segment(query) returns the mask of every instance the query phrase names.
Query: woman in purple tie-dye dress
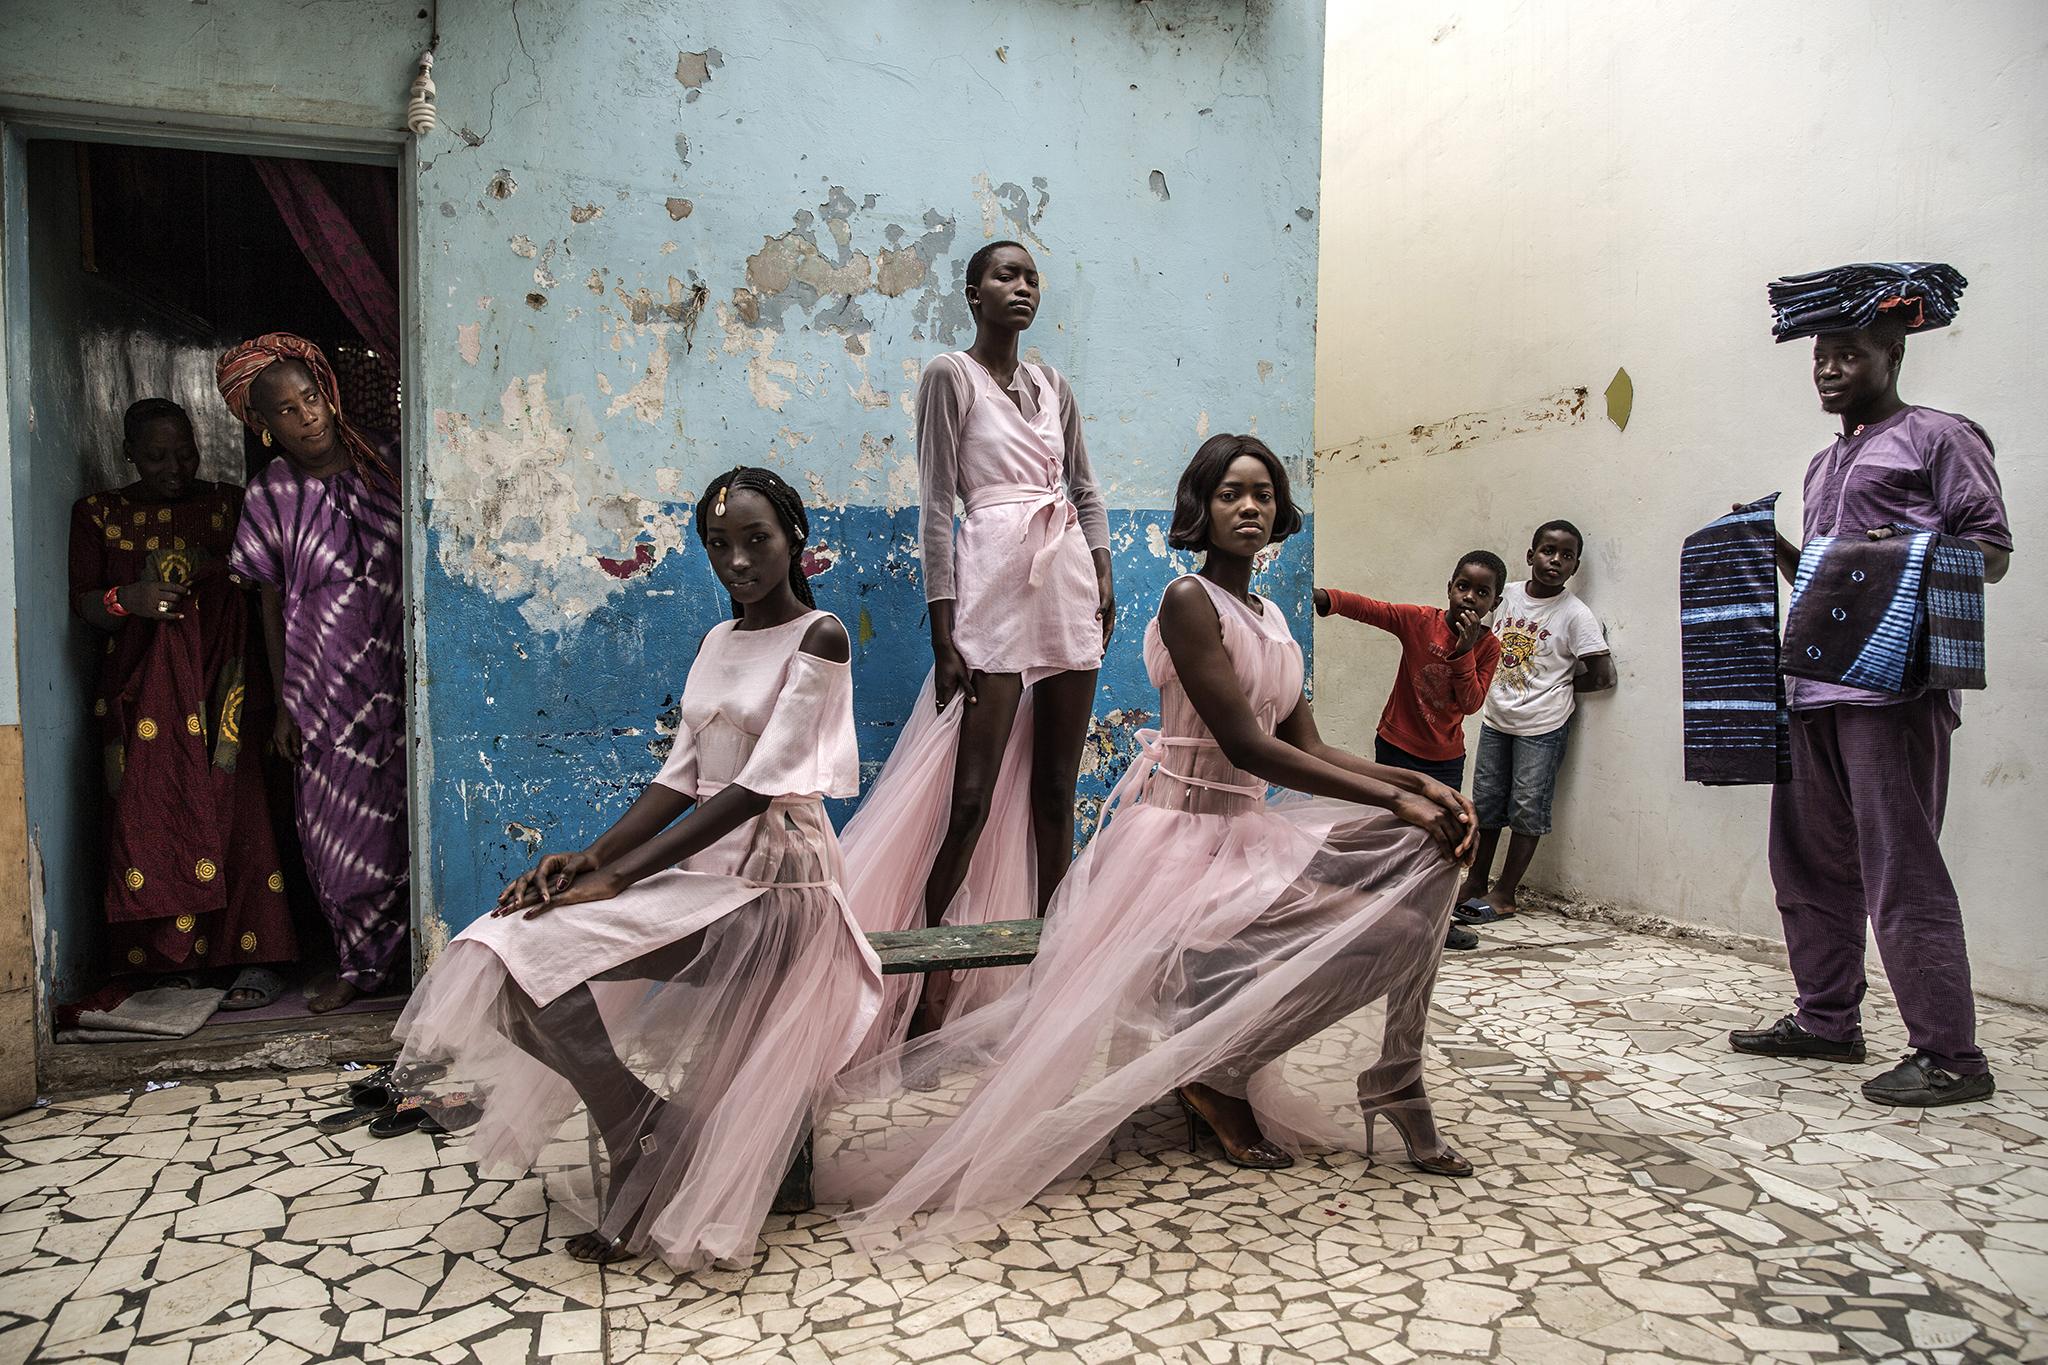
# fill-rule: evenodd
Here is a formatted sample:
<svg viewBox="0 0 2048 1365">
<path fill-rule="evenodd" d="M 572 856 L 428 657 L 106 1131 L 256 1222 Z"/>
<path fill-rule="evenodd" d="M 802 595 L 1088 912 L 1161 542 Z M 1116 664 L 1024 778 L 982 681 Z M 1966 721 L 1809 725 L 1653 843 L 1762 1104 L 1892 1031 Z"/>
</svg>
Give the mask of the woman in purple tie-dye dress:
<svg viewBox="0 0 2048 1365">
<path fill-rule="evenodd" d="M 296 336 L 273 332 L 224 354 L 216 379 L 230 409 L 283 453 L 250 483 L 230 563 L 235 572 L 261 585 L 266 638 L 283 699 L 273 748 L 296 767 L 297 821 L 311 883 L 336 939 L 339 979 L 310 1002 L 318 1013 L 380 988 L 404 964 L 409 918 L 399 498 L 396 479 L 374 447 L 342 416 L 334 374 L 320 348 Z"/>
</svg>

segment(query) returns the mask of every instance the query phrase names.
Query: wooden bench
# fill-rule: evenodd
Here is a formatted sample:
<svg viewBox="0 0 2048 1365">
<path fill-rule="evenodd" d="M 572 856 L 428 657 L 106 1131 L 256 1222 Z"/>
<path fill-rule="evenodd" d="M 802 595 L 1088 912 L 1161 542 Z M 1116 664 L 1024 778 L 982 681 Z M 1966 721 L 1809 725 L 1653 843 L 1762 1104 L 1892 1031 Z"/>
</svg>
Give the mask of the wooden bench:
<svg viewBox="0 0 2048 1365">
<path fill-rule="evenodd" d="M 1038 918 L 965 926 L 941 926 L 900 931 L 869 933 L 867 939 L 879 958 L 883 975 L 918 975 L 937 972 L 1029 964 L 1037 954 L 1044 922 Z M 775 1198 L 772 1210 L 783 1213 L 807 1212 L 814 1206 L 812 1186 L 813 1157 L 812 1136 L 807 1130 L 802 1145 Z"/>
<path fill-rule="evenodd" d="M 937 927 L 867 934 L 868 942 L 880 959 L 883 975 L 898 975 L 1028 964 L 1037 954 L 1044 920 L 1034 918 L 965 926 L 942 925 Z"/>
</svg>

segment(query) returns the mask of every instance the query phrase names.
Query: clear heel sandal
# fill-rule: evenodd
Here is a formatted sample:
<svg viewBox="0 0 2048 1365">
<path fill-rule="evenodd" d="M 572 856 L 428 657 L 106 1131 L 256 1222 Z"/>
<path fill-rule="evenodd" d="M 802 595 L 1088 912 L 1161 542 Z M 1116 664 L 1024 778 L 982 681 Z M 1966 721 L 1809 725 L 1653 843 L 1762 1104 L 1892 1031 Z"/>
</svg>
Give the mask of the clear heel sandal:
<svg viewBox="0 0 2048 1365">
<path fill-rule="evenodd" d="M 1412 1095 L 1397 1095 L 1361 1104 L 1366 1124 L 1366 1156 L 1369 1164 L 1374 1157 L 1377 1121 L 1383 1114 L 1400 1137 L 1408 1160 L 1416 1168 L 1427 1173 L 1456 1178 L 1466 1178 L 1475 1175 L 1474 1164 L 1446 1144 L 1438 1154 L 1423 1156 L 1417 1154 L 1413 1135 L 1401 1120 L 1401 1115 L 1409 1111 L 1403 1107 L 1417 1103 L 1420 1097 Z"/>
</svg>

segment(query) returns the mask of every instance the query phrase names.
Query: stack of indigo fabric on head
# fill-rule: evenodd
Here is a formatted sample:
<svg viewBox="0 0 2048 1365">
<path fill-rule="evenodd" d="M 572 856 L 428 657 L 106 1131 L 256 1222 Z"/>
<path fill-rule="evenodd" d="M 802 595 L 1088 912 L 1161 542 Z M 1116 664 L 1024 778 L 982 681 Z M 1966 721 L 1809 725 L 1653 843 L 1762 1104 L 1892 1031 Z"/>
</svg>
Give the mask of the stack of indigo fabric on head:
<svg viewBox="0 0 2048 1365">
<path fill-rule="evenodd" d="M 1773 493 L 1713 522 L 1685 540 L 1680 563 L 1680 604 L 1684 778 L 1707 785 L 1770 784 L 1790 779 L 1789 720 L 1780 665 Z"/>
<path fill-rule="evenodd" d="M 1907 333 L 1945 327 L 1954 319 L 1967 280 L 1949 264 L 1924 263 L 1862 263 L 1782 278 L 1769 284 L 1766 291 L 1774 315 L 1773 336 L 1780 342 L 1803 337 L 1868 328 L 1883 315 L 1900 322 Z"/>
</svg>

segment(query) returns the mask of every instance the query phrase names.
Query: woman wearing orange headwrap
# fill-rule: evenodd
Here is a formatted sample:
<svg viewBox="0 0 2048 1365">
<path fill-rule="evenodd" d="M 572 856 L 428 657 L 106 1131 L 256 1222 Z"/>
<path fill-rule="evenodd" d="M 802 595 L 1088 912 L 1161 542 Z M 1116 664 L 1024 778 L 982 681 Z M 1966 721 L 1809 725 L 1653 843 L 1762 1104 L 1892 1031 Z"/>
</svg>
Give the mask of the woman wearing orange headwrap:
<svg viewBox="0 0 2048 1365">
<path fill-rule="evenodd" d="M 310 1006 L 320 1013 L 381 987 L 401 959 L 407 939 L 409 846 L 404 757 L 402 606 L 398 487 L 388 462 L 342 415 L 334 370 L 318 347 L 298 336 L 272 332 L 227 351 L 217 365 L 217 385 L 230 410 L 282 454 L 251 482 L 230 563 L 236 572 L 261 584 L 266 641 L 282 699 L 272 750 L 296 767 L 297 821 L 310 879 L 336 940 L 340 968 L 337 982 L 315 995 Z"/>
</svg>

